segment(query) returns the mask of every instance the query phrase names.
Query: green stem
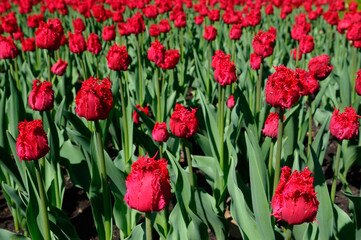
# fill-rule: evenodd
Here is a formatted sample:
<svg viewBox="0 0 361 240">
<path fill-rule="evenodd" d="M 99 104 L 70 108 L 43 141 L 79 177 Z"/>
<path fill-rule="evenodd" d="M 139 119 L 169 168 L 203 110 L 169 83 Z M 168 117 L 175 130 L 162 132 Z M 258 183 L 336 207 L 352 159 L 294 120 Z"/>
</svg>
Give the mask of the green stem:
<svg viewBox="0 0 361 240">
<path fill-rule="evenodd" d="M 223 172 L 224 170 L 224 117 L 225 93 L 225 87 L 222 87 L 219 83 L 219 87 L 221 88 L 221 97 L 219 101 L 220 115 L 219 119 L 220 119 L 219 125 L 219 129 L 220 139 L 221 140 L 220 145 L 220 166 Z"/>
<path fill-rule="evenodd" d="M 106 168 L 104 154 L 102 137 L 102 133 L 100 125 L 98 120 L 96 121 L 95 122 L 95 127 L 97 144 L 100 162 L 100 170 L 102 181 L 104 205 L 104 221 L 105 239 L 108 240 L 112 239 L 112 235 L 111 216 L 111 204 L 108 185 L 108 181 L 106 172 Z"/>
<path fill-rule="evenodd" d="M 83 73 L 83 79 L 86 80 L 87 79 L 86 74 L 84 62 L 82 56 L 79 56 L 79 58 L 81 65 Z"/>
<path fill-rule="evenodd" d="M 13 219 L 15 228 L 15 231 L 18 231 L 19 229 L 19 219 L 17 209 L 16 207 L 10 207 L 12 215 L 13 215 Z M 13 204 L 14 203 L 10 204 L 13 205 Z"/>
<path fill-rule="evenodd" d="M 232 43 L 232 58 L 234 62 L 236 60 L 235 51 L 236 47 L 235 49 L 235 41 L 237 40 L 233 40 Z"/>
<path fill-rule="evenodd" d="M 191 159 L 190 148 L 188 139 L 184 139 L 184 146 L 187 160 L 189 171 L 190 180 L 191 190 L 191 194 L 193 194 L 194 190 L 194 184 L 193 171 Z"/>
<path fill-rule="evenodd" d="M 15 72 L 15 77 L 18 90 L 21 91 L 20 81 L 19 80 L 18 67 L 17 63 L 16 58 L 13 59 Z"/>
<path fill-rule="evenodd" d="M 258 79 L 257 83 L 256 98 L 256 116 L 258 116 L 260 111 L 260 106 L 261 90 L 262 83 L 263 67 L 263 58 L 262 58 L 260 67 Z M 258 124 L 258 119 L 257 122 Z"/>
<path fill-rule="evenodd" d="M 277 140 L 276 159 L 275 171 L 274 180 L 273 191 L 275 191 L 279 182 L 280 174 L 280 168 L 281 154 L 282 146 L 283 128 L 283 119 L 284 111 L 281 107 L 280 109 L 279 114 L 278 134 Z"/>
<path fill-rule="evenodd" d="M 59 180 L 58 180 L 60 169 L 58 164 L 56 164 L 55 169 L 56 167 L 54 181 L 55 189 L 55 193 L 56 207 L 60 209 L 62 208 L 61 197 L 60 197 Z"/>
<path fill-rule="evenodd" d="M 41 226 L 44 228 L 45 232 L 45 240 L 49 240 L 51 239 L 50 234 L 49 222 L 47 210 L 47 201 L 45 193 L 44 188 L 43 182 L 41 177 L 40 168 L 37 160 L 34 161 L 34 162 L 37 180 L 39 190 L 41 201 L 41 213 L 43 218 L 44 226 Z"/>
<path fill-rule="evenodd" d="M 96 60 L 96 69 L 97 77 L 99 77 L 99 62 L 97 56 L 95 56 Z"/>
<path fill-rule="evenodd" d="M 269 177 L 271 177 L 272 171 L 272 165 L 274 146 L 274 141 L 273 138 L 271 144 L 270 148 L 269 159 L 268 167 Z"/>
<path fill-rule="evenodd" d="M 150 212 L 146 212 L 145 215 L 146 221 L 145 219 L 146 223 L 146 239 L 148 240 L 152 240 L 152 213 Z"/>
<path fill-rule="evenodd" d="M 356 97 L 355 86 L 356 69 L 357 59 L 357 49 L 358 48 L 354 47 L 351 49 L 352 59 L 352 66 L 351 79 L 352 95 L 352 102 L 354 102 Z"/>
<path fill-rule="evenodd" d="M 292 235 L 293 225 L 288 224 L 285 232 L 285 235 L 284 239 L 286 240 L 290 240 L 292 239 Z"/>
<path fill-rule="evenodd" d="M 119 77 L 119 82 L 121 98 L 122 111 L 123 117 L 123 122 L 124 128 L 123 126 L 124 132 L 125 150 L 125 163 L 128 163 L 130 157 L 129 156 L 129 151 L 128 147 L 129 147 L 128 131 L 128 127 L 126 111 L 126 105 L 124 95 L 123 85 L 121 77 Z"/>
<path fill-rule="evenodd" d="M 155 72 L 156 78 L 156 88 L 157 94 L 156 92 L 157 96 L 157 120 L 160 124 L 162 120 L 161 104 L 161 102 L 160 98 L 161 92 L 160 85 L 158 77 L 158 67 L 157 67 Z"/>
<path fill-rule="evenodd" d="M 310 155 L 310 151 L 312 142 L 312 121 L 313 123 L 312 116 L 311 100 L 310 96 L 306 97 L 308 98 L 308 112 L 309 122 L 308 139 L 308 156 Z"/>
<path fill-rule="evenodd" d="M 48 81 L 51 82 L 51 61 L 50 54 L 50 50 L 47 51 L 47 56 L 48 70 Z"/>
<path fill-rule="evenodd" d="M 210 76 L 211 60 L 211 45 L 208 41 L 208 61 L 207 76 L 206 89 L 207 97 L 210 98 Z"/>
<path fill-rule="evenodd" d="M 140 36 L 139 34 L 136 42 L 137 54 L 138 58 L 138 62 L 139 80 L 138 78 L 139 84 L 139 104 L 142 105 L 143 103 L 143 89 L 142 72 L 141 56 L 140 45 Z"/>
<path fill-rule="evenodd" d="M 40 56 L 39 51 L 40 51 L 38 47 L 36 47 L 36 65 L 38 70 L 40 67 Z"/>
<path fill-rule="evenodd" d="M 331 199 L 332 203 L 334 203 L 336 191 L 336 184 L 338 177 L 339 167 L 341 152 L 341 143 L 343 142 L 338 141 L 338 144 L 336 156 L 336 162 L 335 169 L 332 181 L 331 195 Z"/>
<path fill-rule="evenodd" d="M 299 42 L 297 41 L 296 55 L 296 59 L 295 68 L 299 67 L 298 66 L 299 60 L 299 53 L 300 55 L 299 46 Z"/>
</svg>

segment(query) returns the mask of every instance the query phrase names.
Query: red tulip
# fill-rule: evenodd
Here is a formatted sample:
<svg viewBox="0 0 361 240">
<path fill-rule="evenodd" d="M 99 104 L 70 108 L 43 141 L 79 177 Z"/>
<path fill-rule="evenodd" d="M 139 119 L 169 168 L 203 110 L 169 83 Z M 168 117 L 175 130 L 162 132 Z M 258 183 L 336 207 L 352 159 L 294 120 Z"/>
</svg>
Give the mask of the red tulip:
<svg viewBox="0 0 361 240">
<path fill-rule="evenodd" d="M 262 63 L 262 56 L 258 56 L 256 53 L 252 53 L 250 56 L 250 65 L 253 70 L 257 70 L 260 69 L 261 61 Z"/>
<path fill-rule="evenodd" d="M 349 108 L 346 107 L 344 112 L 340 114 L 338 109 L 333 108 L 335 110 L 332 116 L 330 123 L 329 129 L 332 135 L 338 139 L 341 140 L 347 139 L 348 140 L 357 136 L 358 132 L 359 124 L 358 118 L 360 118 L 361 117 L 357 115 L 355 108 L 354 110 L 351 105 Z"/>
<path fill-rule="evenodd" d="M 260 31 L 254 38 L 252 42 L 252 45 L 256 54 L 265 58 L 273 54 L 274 43 L 276 39 L 276 37 L 274 34 L 267 32 Z"/>
<path fill-rule="evenodd" d="M 207 40 L 207 41 L 211 41 L 215 40 L 215 39 L 217 35 L 217 31 L 215 27 L 211 26 L 204 26 L 204 31 L 203 38 Z"/>
<path fill-rule="evenodd" d="M 149 29 L 149 35 L 152 37 L 158 37 L 160 33 L 159 28 L 157 24 L 152 24 Z"/>
<path fill-rule="evenodd" d="M 142 122 L 140 121 L 140 117 L 138 113 L 135 111 L 133 111 L 133 122 L 136 124 L 141 124 Z M 142 105 L 136 105 L 136 107 L 139 111 L 143 111 L 145 114 L 146 115 L 148 116 L 149 109 L 148 106 L 144 107 L 144 108 L 140 106 Z"/>
<path fill-rule="evenodd" d="M 357 41 L 361 40 L 361 22 L 359 22 L 351 25 L 348 29 L 346 34 L 346 38 L 350 41 Z"/>
<path fill-rule="evenodd" d="M 27 38 L 22 40 L 22 50 L 25 52 L 34 52 L 36 50 L 35 39 L 36 38 Z"/>
<path fill-rule="evenodd" d="M 167 167 L 167 161 L 164 159 L 155 160 L 155 157 L 149 159 L 147 155 L 144 157 L 140 157 L 137 161 L 132 164 L 132 169 L 126 180 L 127 191 L 124 199 L 131 209 L 132 208 L 142 212 L 155 212 L 163 210 L 169 203 L 171 196 L 171 188 L 169 180 L 169 173 Z"/>
<path fill-rule="evenodd" d="M 29 161 L 33 160 L 37 160 L 43 157 L 48 153 L 50 149 L 48 145 L 48 140 L 45 132 L 42 125 L 44 123 L 40 120 L 35 120 L 29 122 L 25 120 L 24 122 L 20 122 L 18 127 L 19 131 L 19 135 L 18 135 L 16 144 L 17 156 L 19 157 L 20 161 L 25 160 Z"/>
<path fill-rule="evenodd" d="M 124 46 L 119 46 L 115 44 L 111 47 L 110 47 L 109 51 L 106 57 L 108 61 L 108 65 L 109 69 L 116 71 L 125 71 L 127 70 L 130 63 L 130 59 L 126 50 L 126 47 Z"/>
<path fill-rule="evenodd" d="M 74 27 L 74 32 L 78 33 L 82 33 L 86 28 L 82 19 L 80 18 L 76 18 L 78 19 L 73 20 L 75 19 L 72 19 L 73 29 Z"/>
<path fill-rule="evenodd" d="M 189 138 L 195 134 L 198 130 L 199 125 L 199 121 L 197 117 L 196 116 L 196 110 L 198 109 L 191 109 L 191 111 L 189 111 L 181 105 L 180 104 L 176 104 L 173 114 L 171 115 L 170 124 L 171 131 L 176 137 L 183 138 Z"/>
<path fill-rule="evenodd" d="M 152 19 L 153 19 L 157 18 L 158 14 L 158 11 L 156 6 L 154 5 L 147 5 L 146 7 L 142 9 L 143 13 L 144 13 L 145 17 Z"/>
<path fill-rule="evenodd" d="M 235 40 L 239 40 L 241 37 L 242 33 L 242 29 L 240 25 L 238 24 L 234 24 L 234 26 L 233 24 L 229 34 L 230 38 L 230 39 Z"/>
<path fill-rule="evenodd" d="M 29 28 L 38 28 L 40 23 L 41 22 L 45 21 L 44 16 L 43 18 L 43 14 L 37 14 L 39 15 L 33 14 L 35 15 L 29 15 L 27 18 L 27 24 Z"/>
<path fill-rule="evenodd" d="M 299 91 L 300 91 L 299 84 L 296 78 L 294 71 L 285 67 L 282 65 L 275 68 L 276 72 L 270 75 L 266 84 L 265 91 L 266 98 L 266 102 L 274 107 L 290 108 L 294 104 L 299 100 L 300 96 Z"/>
<path fill-rule="evenodd" d="M 74 33 L 68 32 L 69 43 L 69 47 L 70 51 L 76 54 L 77 54 L 81 53 L 87 49 L 86 44 L 86 43 L 85 39 L 83 35 L 79 33 Z"/>
<path fill-rule="evenodd" d="M 231 109 L 235 106 L 235 100 L 234 95 L 230 95 L 228 99 L 227 100 L 227 106 L 230 110 Z"/>
<path fill-rule="evenodd" d="M 3 36 L 0 36 L 0 59 L 11 59 L 15 58 L 19 55 L 19 51 L 16 46 L 12 39 L 10 38 L 11 37 L 7 38 Z"/>
<path fill-rule="evenodd" d="M 226 55 L 223 51 L 219 50 L 218 49 L 215 53 L 215 54 L 212 58 L 212 60 L 211 65 L 213 69 L 216 69 L 220 62 L 225 61 L 230 61 L 230 55 L 228 54 Z"/>
<path fill-rule="evenodd" d="M 180 58 L 180 56 L 179 51 L 175 49 L 176 50 L 170 49 L 165 52 L 164 62 L 160 64 L 160 67 L 164 69 L 174 69 L 178 63 Z"/>
<path fill-rule="evenodd" d="M 58 62 L 55 63 L 51 68 L 51 72 L 56 75 L 60 76 L 64 75 L 65 72 L 67 67 L 68 63 L 64 61 L 60 58 L 59 58 Z"/>
<path fill-rule="evenodd" d="M 15 14 L 15 12 L 11 12 L 4 16 L 1 16 L 1 25 L 4 32 L 9 33 L 13 33 L 17 31 L 19 27 L 18 26 L 17 20 Z"/>
<path fill-rule="evenodd" d="M 314 38 L 312 36 L 308 35 L 306 35 L 300 40 L 299 51 L 300 49 L 301 53 L 306 54 L 312 52 L 314 49 Z"/>
<path fill-rule="evenodd" d="M 93 54 L 97 55 L 101 52 L 102 48 L 102 46 L 99 39 L 98 35 L 94 33 L 90 33 L 90 34 L 87 41 L 87 50 Z"/>
<path fill-rule="evenodd" d="M 152 42 L 147 54 L 149 60 L 153 62 L 158 66 L 161 66 L 163 62 L 164 64 L 165 53 L 165 49 L 163 45 L 157 40 L 154 41 L 156 42 Z"/>
<path fill-rule="evenodd" d="M 111 82 L 107 77 L 101 81 L 97 78 L 90 77 L 89 79 L 82 82 L 82 86 L 80 90 L 77 94 L 75 98 L 76 109 L 75 110 L 79 117 L 83 117 L 90 121 L 94 121 L 107 119 L 113 105 L 113 98 L 111 88 Z"/>
<path fill-rule="evenodd" d="M 195 16 L 194 19 L 196 25 L 201 25 L 203 23 L 204 19 L 204 17 L 202 16 Z"/>
<path fill-rule="evenodd" d="M 116 36 L 115 27 L 116 26 L 112 25 L 110 26 L 105 26 L 103 27 L 102 38 L 106 41 L 114 41 Z"/>
<path fill-rule="evenodd" d="M 286 166 L 282 168 L 281 178 L 271 202 L 271 205 L 273 209 L 273 216 L 279 221 L 285 221 L 291 225 L 296 225 L 308 222 L 313 222 L 316 218 L 319 202 L 317 199 L 313 184 L 314 179 L 307 167 L 303 171 L 299 172 L 296 169 L 292 174 L 292 170 Z"/>
<path fill-rule="evenodd" d="M 164 20 L 160 20 L 159 23 L 159 31 L 162 33 L 166 33 L 170 31 L 170 25 L 168 20 L 166 19 L 162 19 Z"/>
<path fill-rule="evenodd" d="M 183 12 L 181 13 L 177 16 L 177 17 L 174 22 L 175 27 L 180 28 L 186 27 L 187 21 L 186 23 L 187 18 L 186 14 Z"/>
<path fill-rule="evenodd" d="M 297 68 L 295 74 L 296 72 L 296 78 L 299 82 L 300 90 L 300 95 L 303 96 L 309 95 L 313 94 L 319 90 L 320 86 L 319 87 L 319 82 L 308 72 L 302 69 Z"/>
<path fill-rule="evenodd" d="M 328 62 L 330 62 L 330 58 L 328 55 L 324 54 L 313 58 L 309 61 L 308 66 L 308 68 L 311 74 L 318 80 L 323 80 L 328 77 L 328 76 L 331 72 L 333 70 L 333 66 Z"/>
<path fill-rule="evenodd" d="M 49 111 L 53 109 L 54 107 L 54 92 L 52 88 L 52 83 L 47 81 L 41 82 L 37 79 L 35 79 L 32 86 L 32 90 L 29 96 L 29 104 L 32 109 L 38 111 Z"/>
<path fill-rule="evenodd" d="M 295 62 L 296 60 L 298 55 L 298 58 L 299 62 L 302 58 L 302 52 L 296 48 L 294 49 L 292 49 L 290 53 L 290 54 L 292 57 Z"/>
<path fill-rule="evenodd" d="M 268 137 L 273 138 L 277 138 L 278 134 L 278 131 L 279 117 L 278 113 L 272 112 L 268 115 L 268 116 L 265 122 L 264 129 L 262 129 L 263 134 Z M 283 121 L 285 119 L 284 115 L 283 117 Z"/>
<path fill-rule="evenodd" d="M 157 122 L 155 124 L 152 132 L 153 140 L 157 142 L 166 142 L 169 138 L 169 133 L 167 129 L 167 126 L 165 122 L 161 123 Z"/>
<path fill-rule="evenodd" d="M 219 21 L 220 17 L 220 10 L 216 9 L 213 9 L 208 12 L 208 16 L 209 20 L 215 22 L 215 21 Z"/>
<path fill-rule="evenodd" d="M 127 19 L 128 29 L 129 27 L 129 32 L 136 34 L 136 35 L 141 33 L 145 31 L 145 25 L 144 21 L 143 16 L 140 12 L 135 13 L 132 17 Z"/>
<path fill-rule="evenodd" d="M 56 19 L 48 19 L 48 23 L 40 22 L 39 28 L 35 31 L 36 46 L 42 49 L 55 50 L 57 50 L 60 46 L 61 39 L 64 33 L 64 30 L 62 25 L 59 19 L 55 18 Z"/>
</svg>

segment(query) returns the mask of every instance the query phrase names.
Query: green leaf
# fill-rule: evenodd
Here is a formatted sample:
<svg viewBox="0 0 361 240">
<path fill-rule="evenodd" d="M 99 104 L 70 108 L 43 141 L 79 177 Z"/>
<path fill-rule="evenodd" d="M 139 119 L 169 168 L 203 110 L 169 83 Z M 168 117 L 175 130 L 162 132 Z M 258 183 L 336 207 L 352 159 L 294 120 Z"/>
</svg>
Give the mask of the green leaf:
<svg viewBox="0 0 361 240">
<path fill-rule="evenodd" d="M 320 204 L 319 205 L 318 211 L 316 219 L 319 223 L 320 239 L 330 239 L 333 234 L 333 211 L 330 198 L 324 176 L 318 157 L 311 146 L 311 153 L 310 158 L 308 164 L 310 170 L 313 171 L 314 179 L 315 192 L 317 193 L 317 198 Z"/>
<path fill-rule="evenodd" d="M 250 181 L 252 198 L 252 202 L 253 208 L 255 215 L 255 219 L 257 223 L 260 228 L 263 238 L 261 239 L 274 239 L 274 234 L 270 215 L 271 215 L 269 202 L 267 198 L 268 188 L 267 175 L 267 171 L 264 162 L 262 158 L 262 152 L 254 136 L 253 137 L 251 133 L 247 134 L 246 132 L 245 136 L 248 150 L 248 154 L 250 170 Z"/>
<path fill-rule="evenodd" d="M 60 152 L 61 159 L 61 164 L 65 166 L 69 174 L 71 180 L 74 185 L 88 192 L 90 185 L 91 174 L 90 173 L 90 164 L 86 160 L 84 155 L 78 146 L 72 144 L 70 140 L 66 140 L 62 146 Z"/>
<path fill-rule="evenodd" d="M 12 232 L 2 229 L 0 229 L 0 239 L 15 240 L 31 240 L 31 239 L 19 234 L 16 234 Z"/>
<path fill-rule="evenodd" d="M 184 240 L 188 240 L 188 236 L 184 235 L 187 231 L 187 224 L 184 219 L 181 208 L 179 203 L 177 203 L 174 207 L 172 211 L 169 216 L 170 229 L 167 240 L 177 240 L 181 239 Z"/>
<path fill-rule="evenodd" d="M 335 234 L 337 239 L 355 239 L 355 227 L 349 216 L 339 207 L 336 205 L 334 205 L 334 228 Z"/>
<path fill-rule="evenodd" d="M 262 233 L 260 227 L 256 222 L 253 214 L 247 205 L 244 196 L 242 192 L 238 186 L 235 168 L 236 168 L 236 162 L 232 157 L 230 171 L 228 177 L 228 191 L 231 197 L 231 204 L 230 211 L 233 218 L 236 221 L 244 239 L 262 239 Z"/>
<path fill-rule="evenodd" d="M 146 238 L 144 222 L 140 224 L 135 227 L 129 236 L 124 240 L 143 240 L 141 239 L 145 240 Z"/>
<path fill-rule="evenodd" d="M 344 193 L 344 194 L 353 204 L 352 209 L 354 225 L 355 225 L 356 239 L 361 239 L 361 197 L 357 196 L 353 196 L 353 195 L 348 193 Z"/>
<path fill-rule="evenodd" d="M 53 233 L 60 239 L 76 240 L 80 239 L 78 235 L 77 234 L 76 230 L 70 221 L 66 213 L 59 209 L 54 207 L 50 206 L 49 219 L 50 228 Z"/>
</svg>

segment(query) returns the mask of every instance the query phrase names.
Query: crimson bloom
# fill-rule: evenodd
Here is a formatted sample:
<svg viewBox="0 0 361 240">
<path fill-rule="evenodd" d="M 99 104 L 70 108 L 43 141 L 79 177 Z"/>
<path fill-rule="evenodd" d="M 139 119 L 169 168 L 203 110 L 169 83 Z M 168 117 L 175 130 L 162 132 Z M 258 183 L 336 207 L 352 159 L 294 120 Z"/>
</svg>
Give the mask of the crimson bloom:
<svg viewBox="0 0 361 240">
<path fill-rule="evenodd" d="M 48 19 L 48 23 L 42 22 L 40 22 L 39 27 L 35 32 L 36 46 L 42 49 L 55 50 L 57 50 L 60 46 L 61 39 L 64 33 L 64 30 L 60 20 L 57 18 L 53 19 Z"/>
<path fill-rule="evenodd" d="M 270 75 L 266 84 L 265 91 L 266 98 L 266 102 L 274 107 L 290 108 L 294 104 L 299 100 L 300 96 L 299 91 L 300 91 L 299 84 L 296 78 L 294 71 L 281 65 L 282 66 L 274 67 L 276 72 Z"/>
<path fill-rule="evenodd" d="M 76 20 L 72 19 L 73 29 L 74 27 L 74 32 L 81 33 L 86 29 L 84 28 L 86 28 L 82 19 L 80 18 L 78 18 L 74 19 Z"/>
<path fill-rule="evenodd" d="M 133 111 L 133 122 L 136 124 L 141 124 L 142 122 L 140 121 L 140 117 L 138 113 L 135 111 Z M 140 106 L 142 105 L 136 105 L 136 107 L 139 111 L 143 111 L 145 114 L 146 115 L 148 116 L 149 109 L 148 106 L 144 107 L 144 108 Z"/>
<path fill-rule="evenodd" d="M 20 122 L 18 127 L 19 133 L 17 140 L 16 145 L 17 154 L 20 160 L 25 160 L 29 161 L 33 160 L 37 160 L 44 156 L 48 153 L 50 149 L 48 145 L 48 140 L 45 132 L 42 125 L 43 122 L 40 120 L 35 120 L 29 122 L 25 120 L 24 122 Z"/>
<path fill-rule="evenodd" d="M 87 50 L 93 54 L 97 55 L 101 52 L 102 48 L 98 35 L 94 33 L 90 33 L 90 34 L 87 41 Z"/>
<path fill-rule="evenodd" d="M 33 14 L 35 15 L 29 15 L 27 18 L 27 24 L 29 28 L 38 28 L 41 21 L 42 23 L 44 20 L 43 14 L 37 14 L 39 15 Z"/>
<path fill-rule="evenodd" d="M 189 111 L 183 106 L 179 104 L 176 104 L 174 111 L 171 116 L 170 123 L 171 132 L 177 137 L 182 138 L 188 138 L 194 135 L 198 130 L 199 125 L 199 121 L 197 117 L 196 116 L 196 110 L 198 109 L 191 109 L 191 111 Z"/>
<path fill-rule="evenodd" d="M 64 74 L 66 70 L 66 66 L 67 68 L 68 63 L 64 61 L 60 58 L 59 58 L 58 62 L 55 63 L 51 68 L 51 72 L 55 74 L 56 75 L 60 76 L 64 75 Z"/>
<path fill-rule="evenodd" d="M 253 70 L 257 70 L 260 69 L 261 61 L 262 63 L 262 56 L 258 56 L 256 53 L 252 53 L 250 56 L 250 65 Z"/>
<path fill-rule="evenodd" d="M 106 57 L 108 62 L 108 65 L 109 69 L 116 71 L 125 71 L 127 70 L 130 63 L 130 59 L 126 50 L 126 47 L 124 46 L 119 46 L 115 44 L 111 47 L 110 47 L 109 51 Z"/>
<path fill-rule="evenodd" d="M 228 60 L 225 61 L 221 61 L 218 65 L 214 73 L 214 77 L 216 81 L 217 82 L 221 84 L 221 86 L 230 85 L 236 81 L 237 80 L 236 75 L 236 69 L 234 63 Z"/>
<path fill-rule="evenodd" d="M 241 24 L 236 24 L 232 25 L 229 35 L 230 37 L 230 39 L 235 40 L 239 40 L 241 37 L 242 33 L 242 29 L 240 25 Z"/>
<path fill-rule="evenodd" d="M 157 142 L 166 142 L 169 138 L 169 133 L 167 129 L 167 126 L 165 122 L 161 123 L 157 122 L 155 124 L 152 132 L 153 140 Z"/>
<path fill-rule="evenodd" d="M 7 38 L 3 36 L 0 36 L 0 59 L 11 59 L 15 58 L 19 55 L 19 51 L 12 39 L 10 38 L 11 37 Z"/>
<path fill-rule="evenodd" d="M 297 68 L 295 74 L 296 74 L 296 78 L 299 82 L 300 90 L 300 94 L 301 96 L 305 96 L 313 94 L 319 90 L 320 86 L 319 87 L 319 82 L 308 72 L 302 69 Z"/>
<path fill-rule="evenodd" d="M 333 108 L 335 110 L 332 116 L 330 123 L 329 129 L 332 135 L 338 139 L 341 140 L 348 139 L 348 140 L 357 136 L 358 132 L 359 124 L 358 118 L 360 118 L 361 117 L 357 115 L 355 108 L 354 110 L 351 105 L 349 108 L 346 107 L 344 112 L 340 114 L 338 109 Z"/>
<path fill-rule="evenodd" d="M 261 30 L 254 38 L 252 42 L 252 44 L 254 51 L 257 55 L 261 56 L 264 58 L 268 57 L 268 56 L 272 55 L 274 46 L 274 43 L 276 39 L 276 36 L 273 34 L 268 32 L 264 32 Z"/>
<path fill-rule="evenodd" d="M 113 25 L 109 26 L 105 26 L 103 27 L 102 38 L 106 41 L 114 41 L 115 39 L 116 34 L 115 30 L 115 26 Z"/>
<path fill-rule="evenodd" d="M 159 66 L 164 62 L 165 54 L 165 49 L 163 45 L 156 39 L 155 42 L 152 42 L 150 47 L 147 53 L 148 59 L 153 62 L 158 66 Z"/>
<path fill-rule="evenodd" d="M 228 54 L 226 55 L 223 51 L 219 50 L 218 49 L 215 53 L 215 54 L 212 58 L 212 60 L 211 65 L 213 69 L 216 69 L 220 62 L 225 61 L 230 61 L 230 55 Z"/>
<path fill-rule="evenodd" d="M 180 58 L 180 55 L 178 50 L 176 49 L 170 49 L 165 52 L 164 62 L 160 64 L 160 67 L 164 69 L 174 69 L 178 63 Z"/>
<path fill-rule="evenodd" d="M 70 51 L 76 54 L 77 54 L 81 53 L 87 49 L 86 44 L 86 42 L 84 36 L 80 33 L 74 33 L 68 32 L 69 42 L 69 47 Z"/>
<path fill-rule="evenodd" d="M 268 116 L 265 122 L 264 129 L 263 127 L 262 131 L 265 136 L 273 138 L 277 138 L 278 135 L 278 131 L 279 117 L 278 113 L 272 112 L 271 112 Z"/>
<path fill-rule="evenodd" d="M 160 33 L 159 28 L 157 24 L 152 24 L 149 28 L 149 34 L 151 37 L 155 37 L 159 36 Z"/>
<path fill-rule="evenodd" d="M 235 106 L 235 100 L 234 95 L 230 95 L 228 99 L 227 100 L 227 106 L 230 110 L 231 109 Z"/>
<path fill-rule="evenodd" d="M 359 22 L 351 25 L 348 29 L 346 34 L 346 38 L 350 41 L 357 41 L 361 40 L 361 22 Z"/>
<path fill-rule="evenodd" d="M 306 54 L 312 52 L 314 49 L 314 39 L 312 36 L 308 35 L 305 35 L 300 41 L 299 50 L 304 54 Z"/>
<path fill-rule="evenodd" d="M 36 50 L 35 39 L 33 38 L 27 38 L 22 40 L 22 50 L 25 52 L 34 52 Z"/>
<path fill-rule="evenodd" d="M 35 79 L 33 82 L 32 89 L 28 99 L 30 107 L 34 110 L 39 111 L 50 111 L 54 106 L 54 91 L 52 88 L 52 83 L 47 81 L 42 82 L 41 83 L 39 79 Z"/>
<path fill-rule="evenodd" d="M 330 58 L 328 55 L 324 54 L 313 58 L 309 61 L 308 66 L 309 71 L 310 71 L 317 80 L 323 80 L 328 77 L 328 76 L 331 72 L 333 70 L 333 66 L 330 63 Z"/>
<path fill-rule="evenodd" d="M 196 25 L 201 25 L 203 22 L 204 21 L 204 17 L 200 15 L 201 16 L 195 16 L 194 19 Z"/>
<path fill-rule="evenodd" d="M 164 159 L 155 160 L 155 156 L 149 159 L 147 155 L 141 157 L 135 162 L 132 165 L 131 171 L 126 180 L 127 191 L 124 199 L 130 208 L 143 212 L 151 212 L 163 210 L 169 203 L 171 196 L 171 188 L 169 180 L 169 173 L 167 167 L 167 161 Z"/>
<path fill-rule="evenodd" d="M 168 19 L 163 19 L 159 21 L 159 31 L 162 33 L 166 33 L 170 31 L 170 25 Z"/>
<path fill-rule="evenodd" d="M 94 121 L 107 119 L 113 105 L 113 98 L 111 90 L 111 82 L 107 77 L 100 82 L 98 78 L 90 77 L 90 78 L 82 82 L 82 86 L 80 90 L 77 94 L 75 98 L 76 109 L 75 110 L 77 114 L 81 117 L 85 117 L 89 121 Z"/>
<path fill-rule="evenodd" d="M 203 38 L 207 40 L 207 41 L 211 41 L 215 40 L 215 39 L 217 35 L 217 31 L 215 27 L 211 26 L 204 26 L 204 31 Z"/>
<path fill-rule="evenodd" d="M 279 184 L 276 189 L 275 194 L 272 199 L 271 204 L 273 211 L 272 215 L 279 221 L 285 221 L 291 225 L 296 225 L 308 222 L 313 222 L 316 218 L 319 202 L 317 199 L 313 184 L 314 178 L 311 171 L 306 167 L 303 171 L 299 172 L 296 169 L 292 174 L 292 170 L 289 167 L 285 166 L 282 171 Z"/>
</svg>

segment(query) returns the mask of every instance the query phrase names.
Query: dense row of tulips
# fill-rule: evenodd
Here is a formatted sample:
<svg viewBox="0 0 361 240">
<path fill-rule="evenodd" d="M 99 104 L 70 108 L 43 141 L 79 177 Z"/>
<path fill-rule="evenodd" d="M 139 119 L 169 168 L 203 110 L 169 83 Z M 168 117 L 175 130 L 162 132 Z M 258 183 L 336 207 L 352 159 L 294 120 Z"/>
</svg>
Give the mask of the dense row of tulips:
<svg viewBox="0 0 361 240">
<path fill-rule="evenodd" d="M 361 13 L 356 2 L 325 0 L 292 1 L 268 0 L 156 0 L 10 1 L 0 2 L 1 21 L 0 30 L 0 173 L 1 187 L 13 216 L 16 230 L 23 229 L 23 235 L 0 230 L 0 239 L 80 239 L 66 212 L 62 208 L 65 191 L 64 173 L 68 175 L 75 186 L 85 191 L 90 201 L 94 221 L 99 239 L 113 239 L 114 226 L 119 229 L 121 239 L 208 239 L 211 234 L 220 240 L 238 236 L 247 239 L 361 239 L 361 198 L 351 191 L 347 176 L 349 170 L 361 161 L 361 137 L 358 133 L 361 95 L 361 49 Z M 332 154 L 333 179 L 329 191 L 322 168 L 327 149 L 337 142 L 337 152 Z M 337 205 L 336 189 L 342 185 L 345 196 L 349 199 L 349 215 Z M 229 230 L 233 223 L 237 225 L 240 233 L 235 235 Z"/>
</svg>

